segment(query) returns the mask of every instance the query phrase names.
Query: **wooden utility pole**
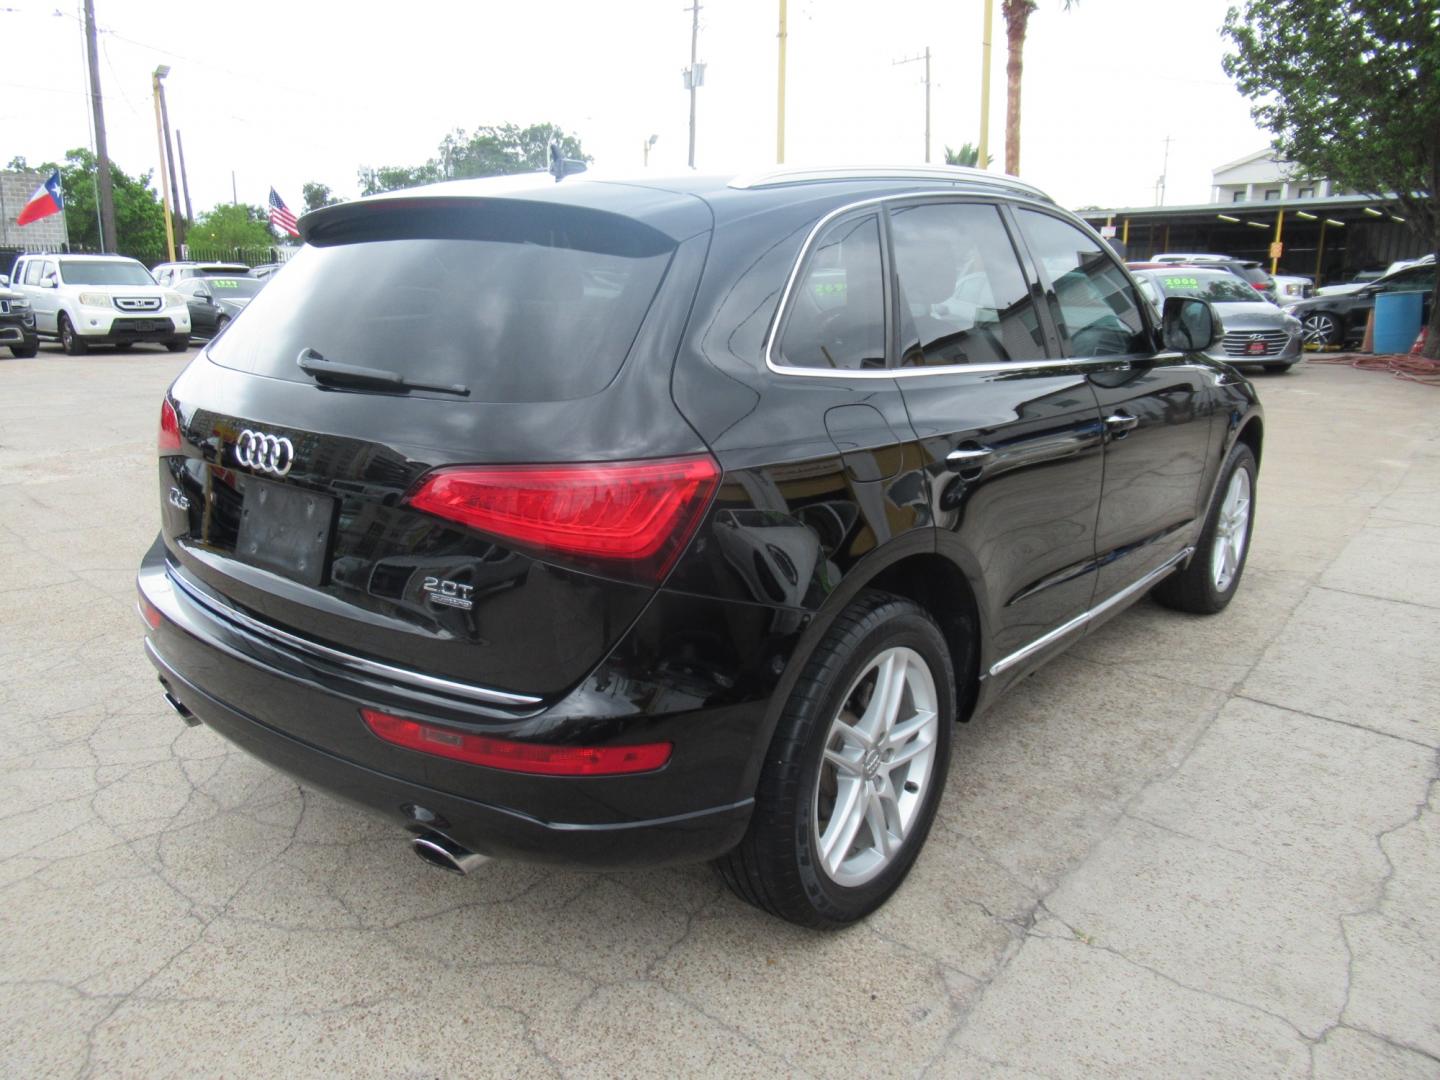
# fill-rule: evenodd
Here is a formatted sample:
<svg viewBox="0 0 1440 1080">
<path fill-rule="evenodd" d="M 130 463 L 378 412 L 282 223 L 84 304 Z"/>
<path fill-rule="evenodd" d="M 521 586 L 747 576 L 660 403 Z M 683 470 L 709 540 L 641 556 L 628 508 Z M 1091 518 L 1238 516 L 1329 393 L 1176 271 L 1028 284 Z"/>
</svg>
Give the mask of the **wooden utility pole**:
<svg viewBox="0 0 1440 1080">
<path fill-rule="evenodd" d="M 193 222 L 194 218 L 188 186 L 188 178 L 183 147 L 182 132 L 177 128 L 175 134 L 180 168 L 181 186 L 184 198 L 186 221 Z"/>
<path fill-rule="evenodd" d="M 779 21 L 778 40 L 779 44 L 778 63 L 777 143 L 777 164 L 783 164 L 785 159 L 785 107 L 786 85 L 787 13 L 787 0 L 779 0 Z"/>
<path fill-rule="evenodd" d="M 97 200 L 100 222 L 101 251 L 115 252 L 117 245 L 112 183 L 98 68 L 96 41 L 97 36 L 93 0 L 84 0 L 83 8 L 90 95 L 96 139 L 97 173 Z"/>
<path fill-rule="evenodd" d="M 894 61 L 892 66 L 923 60 L 925 67 L 922 81 L 925 89 L 925 142 L 924 159 L 928 164 L 931 159 L 931 51 L 928 45 L 922 54 Z"/>
</svg>

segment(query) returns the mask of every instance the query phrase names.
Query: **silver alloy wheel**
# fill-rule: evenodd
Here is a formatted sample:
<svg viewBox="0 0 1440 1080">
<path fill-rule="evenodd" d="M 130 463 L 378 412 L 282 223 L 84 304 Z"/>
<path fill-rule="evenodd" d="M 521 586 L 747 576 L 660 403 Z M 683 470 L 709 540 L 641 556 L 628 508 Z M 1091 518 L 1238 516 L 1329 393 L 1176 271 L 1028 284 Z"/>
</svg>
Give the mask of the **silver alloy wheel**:
<svg viewBox="0 0 1440 1080">
<path fill-rule="evenodd" d="M 1302 322 L 1302 338 L 1305 343 L 1322 346 L 1336 343 L 1338 336 L 1338 322 L 1332 315 L 1321 313 L 1305 316 Z"/>
<path fill-rule="evenodd" d="M 932 673 L 920 654 L 906 647 L 892 647 L 873 657 L 849 688 L 825 740 L 820 773 L 813 798 L 812 827 L 818 860 L 828 878 L 840 886 L 855 887 L 876 878 L 895 858 L 920 814 L 933 775 L 939 730 L 938 698 Z"/>
<path fill-rule="evenodd" d="M 1216 525 L 1211 554 L 1212 577 L 1217 591 L 1224 593 L 1229 587 L 1237 571 L 1248 539 L 1251 502 L 1251 482 L 1247 469 L 1239 468 L 1233 474 L 1227 488 Z"/>
</svg>

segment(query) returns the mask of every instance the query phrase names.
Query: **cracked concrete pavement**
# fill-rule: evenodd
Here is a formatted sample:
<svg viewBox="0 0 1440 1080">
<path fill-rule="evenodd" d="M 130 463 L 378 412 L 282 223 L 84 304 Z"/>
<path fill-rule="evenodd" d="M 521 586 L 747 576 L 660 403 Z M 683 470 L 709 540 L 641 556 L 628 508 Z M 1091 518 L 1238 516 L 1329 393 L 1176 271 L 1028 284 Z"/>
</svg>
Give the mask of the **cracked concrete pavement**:
<svg viewBox="0 0 1440 1080">
<path fill-rule="evenodd" d="M 1440 393 L 1372 374 L 1314 365 L 1257 381 L 1269 414 L 1254 548 L 1239 597 L 1224 615 L 1201 620 L 1142 603 L 1072 649 L 959 734 L 941 816 L 912 878 L 880 914 L 842 934 L 795 930 L 730 898 L 706 867 L 601 875 L 494 862 L 466 880 L 438 873 L 410 855 L 397 830 L 253 762 L 205 728 L 185 729 L 161 701 L 134 609 L 133 572 L 157 525 L 154 443 L 160 393 L 184 360 L 152 352 L 67 359 L 47 345 L 34 361 L 0 361 L 0 1068 L 6 1076 L 491 1076 L 1440 1077 L 1440 454 Z"/>
</svg>

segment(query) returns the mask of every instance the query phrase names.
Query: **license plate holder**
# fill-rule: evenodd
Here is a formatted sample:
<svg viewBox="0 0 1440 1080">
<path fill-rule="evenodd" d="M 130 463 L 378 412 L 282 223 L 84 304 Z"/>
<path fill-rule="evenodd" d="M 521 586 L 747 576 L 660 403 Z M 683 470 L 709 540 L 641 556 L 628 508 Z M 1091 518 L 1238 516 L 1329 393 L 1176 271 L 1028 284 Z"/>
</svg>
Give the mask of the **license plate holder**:
<svg viewBox="0 0 1440 1080">
<path fill-rule="evenodd" d="M 319 586 L 324 580 L 327 555 L 337 501 L 332 497 L 247 476 L 244 482 L 243 496 L 235 550 L 241 560 L 311 586 Z"/>
</svg>

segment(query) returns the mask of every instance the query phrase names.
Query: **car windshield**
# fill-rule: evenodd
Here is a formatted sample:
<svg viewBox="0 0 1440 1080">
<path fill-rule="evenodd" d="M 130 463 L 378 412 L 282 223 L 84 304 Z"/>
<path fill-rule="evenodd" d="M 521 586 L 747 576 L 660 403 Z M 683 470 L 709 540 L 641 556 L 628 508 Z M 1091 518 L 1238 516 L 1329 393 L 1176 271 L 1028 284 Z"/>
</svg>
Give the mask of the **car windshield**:
<svg viewBox="0 0 1440 1080">
<path fill-rule="evenodd" d="M 1209 272 L 1179 272 L 1156 274 L 1156 280 L 1165 296 L 1195 297 L 1214 303 L 1253 302 L 1264 298 L 1258 297 L 1255 289 L 1232 275 Z"/>
<path fill-rule="evenodd" d="M 90 285 L 95 286 L 118 285 L 155 285 L 154 279 L 141 263 L 133 261 L 114 261 L 63 259 L 59 263 L 62 281 L 68 285 Z"/>
<path fill-rule="evenodd" d="M 209 291 L 216 300 L 248 298 L 255 296 L 266 284 L 265 280 L 240 277 L 207 277 L 200 278 L 202 291 Z"/>
</svg>

